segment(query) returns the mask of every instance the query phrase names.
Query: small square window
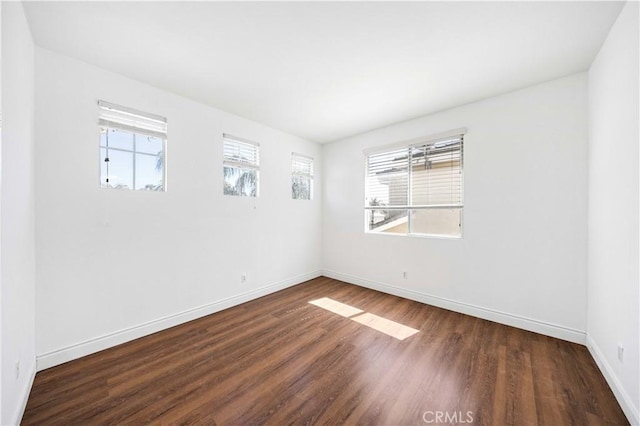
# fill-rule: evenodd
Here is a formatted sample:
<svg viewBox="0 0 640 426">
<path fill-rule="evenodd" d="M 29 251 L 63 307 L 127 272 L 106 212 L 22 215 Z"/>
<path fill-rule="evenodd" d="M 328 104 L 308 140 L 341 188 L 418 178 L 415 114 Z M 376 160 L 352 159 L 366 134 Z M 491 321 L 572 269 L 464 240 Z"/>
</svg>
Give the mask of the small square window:
<svg viewBox="0 0 640 426">
<path fill-rule="evenodd" d="M 300 154 L 292 153 L 291 168 L 292 166 L 292 198 L 300 200 L 311 200 L 313 196 L 313 185 L 314 171 L 313 158 L 305 156 Z"/>
<path fill-rule="evenodd" d="M 223 136 L 223 194 L 227 195 L 257 197 L 259 192 L 259 144 L 225 134 Z"/>
<path fill-rule="evenodd" d="M 137 111 L 105 102 L 99 100 L 100 156 L 100 184 L 102 188 L 107 188 L 154 191 L 165 191 L 165 162 L 166 122 L 165 118 Z"/>
</svg>

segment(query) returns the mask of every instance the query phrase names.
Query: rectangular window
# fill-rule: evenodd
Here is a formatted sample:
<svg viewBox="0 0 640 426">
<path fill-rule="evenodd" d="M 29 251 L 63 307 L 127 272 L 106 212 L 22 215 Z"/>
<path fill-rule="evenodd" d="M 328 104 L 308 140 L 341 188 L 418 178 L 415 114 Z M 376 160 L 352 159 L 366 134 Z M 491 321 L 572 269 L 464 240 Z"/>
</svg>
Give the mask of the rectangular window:
<svg viewBox="0 0 640 426">
<path fill-rule="evenodd" d="M 292 198 L 302 200 L 311 200 L 313 196 L 313 179 L 314 173 L 313 158 L 305 156 L 300 154 L 292 153 L 291 165 L 292 169 Z"/>
<path fill-rule="evenodd" d="M 463 133 L 452 136 L 429 140 L 373 153 L 367 155 L 366 176 L 365 214 L 367 231 L 375 233 L 414 234 L 453 237 L 462 237 L 463 185 Z"/>
<path fill-rule="evenodd" d="M 105 188 L 157 191 L 165 191 L 165 148 L 167 136 L 167 120 L 163 117 L 138 111 L 130 108 L 120 106 L 103 101 L 98 101 L 98 109 L 100 137 L 100 187 Z"/>
<path fill-rule="evenodd" d="M 229 195 L 257 197 L 259 192 L 259 144 L 254 142 L 235 137 L 227 134 L 223 134 L 223 170 L 224 194 Z"/>
</svg>

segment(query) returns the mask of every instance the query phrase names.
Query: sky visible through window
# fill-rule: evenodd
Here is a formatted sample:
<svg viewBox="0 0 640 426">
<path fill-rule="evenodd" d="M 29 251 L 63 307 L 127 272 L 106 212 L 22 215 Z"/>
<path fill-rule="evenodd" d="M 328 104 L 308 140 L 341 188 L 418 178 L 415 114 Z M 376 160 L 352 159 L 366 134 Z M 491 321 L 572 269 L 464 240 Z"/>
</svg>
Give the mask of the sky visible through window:
<svg viewBox="0 0 640 426">
<path fill-rule="evenodd" d="M 101 132 L 100 140 L 101 186 L 105 187 L 142 190 L 163 190 L 164 186 L 163 178 L 164 158 L 163 142 L 161 138 L 149 136 L 142 134 L 137 134 L 115 129 L 106 129 Z M 105 162 L 108 153 L 109 163 Z M 105 182 L 108 176 L 109 182 Z"/>
</svg>

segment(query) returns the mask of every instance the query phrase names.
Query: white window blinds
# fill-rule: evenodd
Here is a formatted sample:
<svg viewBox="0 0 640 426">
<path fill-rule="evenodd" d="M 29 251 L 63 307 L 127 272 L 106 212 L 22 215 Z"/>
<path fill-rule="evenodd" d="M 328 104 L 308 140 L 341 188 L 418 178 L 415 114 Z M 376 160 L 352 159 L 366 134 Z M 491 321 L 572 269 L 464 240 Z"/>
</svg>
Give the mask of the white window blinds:
<svg viewBox="0 0 640 426">
<path fill-rule="evenodd" d="M 313 166 L 313 158 L 305 156 L 300 154 L 292 153 L 292 174 L 294 175 L 308 177 L 313 177 L 314 173 Z"/>
<path fill-rule="evenodd" d="M 408 204 L 408 195 L 409 179 L 408 166 L 409 162 L 408 149 L 406 148 L 396 149 L 369 155 L 367 163 L 366 202 L 366 206 L 371 206 L 406 207 Z"/>
<path fill-rule="evenodd" d="M 99 125 L 103 127 L 122 130 L 128 132 L 142 134 L 153 137 L 165 139 L 167 132 L 167 119 L 161 116 L 139 111 L 126 107 L 117 105 L 104 101 L 98 101 L 99 111 Z"/>
<path fill-rule="evenodd" d="M 224 163 L 231 166 L 256 169 L 259 168 L 259 145 L 258 143 L 246 140 L 226 134 L 223 134 L 223 153 Z"/>
<path fill-rule="evenodd" d="M 411 177 L 410 188 L 410 206 L 417 207 L 421 206 L 442 207 L 462 207 L 462 135 L 452 139 L 411 147 L 409 151 Z"/>
</svg>

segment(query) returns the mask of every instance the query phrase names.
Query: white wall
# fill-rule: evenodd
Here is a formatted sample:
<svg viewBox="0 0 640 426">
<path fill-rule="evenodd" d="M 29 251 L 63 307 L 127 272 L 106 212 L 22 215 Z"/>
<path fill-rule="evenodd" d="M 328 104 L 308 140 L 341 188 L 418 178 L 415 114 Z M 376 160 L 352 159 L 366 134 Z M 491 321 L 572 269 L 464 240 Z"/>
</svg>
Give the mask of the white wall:
<svg viewBox="0 0 640 426">
<path fill-rule="evenodd" d="M 34 117 L 34 47 L 21 3 L 2 2 L 2 113 L 3 119 L 1 161 L 1 246 L 0 263 L 2 344 L 1 357 L 2 416 L 0 423 L 4 425 L 17 423 L 21 418 L 35 372 L 35 293 L 34 184 L 33 153 L 34 149 L 33 135 Z M 20 362 L 20 375 L 16 374 L 16 362 Z"/>
<path fill-rule="evenodd" d="M 639 97 L 639 46 L 638 2 L 627 2 L 589 71 L 589 163 L 588 280 L 588 346 L 603 371 L 631 422 L 639 424 L 638 410 L 640 406 L 638 341 L 640 337 L 639 320 L 639 190 Z M 617 349 L 618 343 L 624 346 L 623 361 L 618 360 Z"/>
<path fill-rule="evenodd" d="M 316 198 L 312 201 L 291 200 L 290 165 L 292 151 L 315 157 L 317 170 L 321 171 L 321 146 L 40 48 L 36 50 L 36 152 L 37 336 L 38 369 L 44 368 L 305 280 L 319 275 L 321 242 L 321 173 L 316 176 Z M 168 118 L 167 193 L 100 190 L 96 100 L 101 99 L 164 116 Z M 222 196 L 222 132 L 261 143 L 260 197 L 256 199 Z M 247 283 L 240 283 L 240 273 L 248 273 Z"/>
<path fill-rule="evenodd" d="M 587 123 L 586 74 L 582 73 L 384 128 L 324 146 L 324 235 L 323 264 L 327 275 L 436 305 L 574 341 L 584 343 L 586 324 L 586 290 Z M 364 234 L 364 149 L 437 133 L 467 126 L 464 153 L 464 238 L 460 240 Z M 402 271 L 408 272 L 408 279 L 402 279 Z"/>
</svg>

